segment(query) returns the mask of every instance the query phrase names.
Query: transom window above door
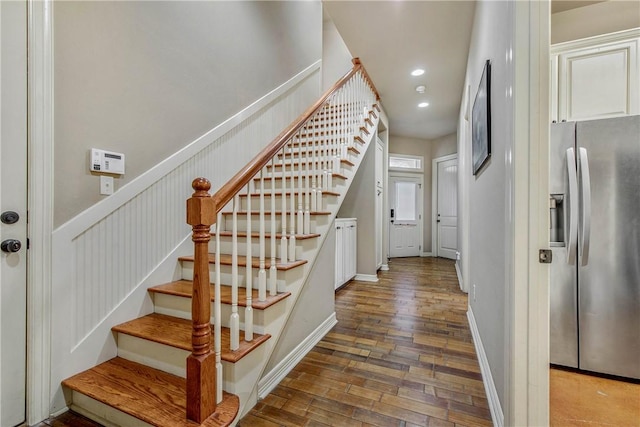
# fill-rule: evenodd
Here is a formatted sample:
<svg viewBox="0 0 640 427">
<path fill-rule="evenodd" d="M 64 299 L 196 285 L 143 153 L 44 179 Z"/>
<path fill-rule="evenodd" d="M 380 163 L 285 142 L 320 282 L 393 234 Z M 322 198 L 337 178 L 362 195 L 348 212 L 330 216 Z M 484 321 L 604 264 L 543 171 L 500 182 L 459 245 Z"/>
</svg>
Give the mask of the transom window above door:
<svg viewBox="0 0 640 427">
<path fill-rule="evenodd" d="M 389 154 L 389 170 L 405 171 L 412 172 L 423 172 L 423 156 L 418 156 L 399 154 Z"/>
</svg>

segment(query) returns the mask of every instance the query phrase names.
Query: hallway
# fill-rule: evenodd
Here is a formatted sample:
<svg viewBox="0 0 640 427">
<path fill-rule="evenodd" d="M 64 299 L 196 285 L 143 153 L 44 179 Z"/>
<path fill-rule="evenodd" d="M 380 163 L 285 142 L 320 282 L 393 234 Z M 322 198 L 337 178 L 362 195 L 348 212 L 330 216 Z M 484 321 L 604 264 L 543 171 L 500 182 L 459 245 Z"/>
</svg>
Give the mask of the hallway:
<svg viewBox="0 0 640 427">
<path fill-rule="evenodd" d="M 339 323 L 266 398 L 259 402 L 238 425 L 243 426 L 321 426 L 328 425 L 351 426 L 460 426 L 491 425 L 491 418 L 466 316 L 467 297 L 459 288 L 453 261 L 434 258 L 396 258 L 390 264 L 390 272 L 379 272 L 379 283 L 352 281 L 336 293 L 336 312 Z"/>
</svg>

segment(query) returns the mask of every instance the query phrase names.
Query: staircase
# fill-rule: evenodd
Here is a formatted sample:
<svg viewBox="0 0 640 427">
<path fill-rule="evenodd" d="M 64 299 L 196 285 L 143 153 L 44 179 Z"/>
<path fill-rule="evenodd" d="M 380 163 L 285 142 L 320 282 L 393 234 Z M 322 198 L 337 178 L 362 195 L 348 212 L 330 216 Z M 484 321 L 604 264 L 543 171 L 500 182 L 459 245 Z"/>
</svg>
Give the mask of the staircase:
<svg viewBox="0 0 640 427">
<path fill-rule="evenodd" d="M 211 197 L 209 182 L 201 177 L 193 181 L 194 194 L 187 202 L 187 222 L 193 226 L 194 255 L 180 258 L 181 280 L 149 288 L 155 312 L 112 327 L 118 346 L 117 357 L 62 381 L 69 408 L 105 425 L 130 426 L 221 426 L 232 425 L 257 402 L 257 386 L 280 334 L 308 277 L 314 262 L 375 131 L 380 110 L 376 90 L 361 63 L 354 58 L 354 68 L 233 178 Z"/>
</svg>

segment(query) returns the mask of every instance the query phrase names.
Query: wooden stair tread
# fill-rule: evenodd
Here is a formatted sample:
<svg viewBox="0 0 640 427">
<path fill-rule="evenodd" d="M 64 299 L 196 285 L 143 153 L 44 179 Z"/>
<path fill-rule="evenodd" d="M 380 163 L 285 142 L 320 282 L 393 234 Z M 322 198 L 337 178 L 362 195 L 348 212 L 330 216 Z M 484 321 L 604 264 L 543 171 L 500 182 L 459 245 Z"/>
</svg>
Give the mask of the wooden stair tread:
<svg viewBox="0 0 640 427">
<path fill-rule="evenodd" d="M 354 141 L 356 141 L 360 143 L 361 144 L 365 144 L 364 140 L 359 136 L 355 136 L 354 139 Z"/>
<path fill-rule="evenodd" d="M 291 142 L 286 145 L 291 146 L 292 146 L 296 147 L 301 144 L 304 146 L 310 145 L 308 141 L 298 141 L 294 142 Z M 352 152 L 355 154 L 360 154 L 360 151 L 354 147 L 347 147 L 347 150 Z M 360 138 L 358 136 L 354 136 L 354 139 Z M 310 151 L 308 151 L 303 151 L 303 153 L 306 153 Z M 363 141 L 359 141 L 360 143 L 364 143 Z"/>
<path fill-rule="evenodd" d="M 276 263 L 277 270 L 286 271 L 307 263 L 307 260 L 297 260 L 284 264 L 280 263 Z M 220 260 L 222 265 L 232 265 L 232 256 L 228 254 L 220 254 Z M 246 267 L 247 257 L 239 254 L 238 259 L 238 267 Z M 252 262 L 251 264 L 253 268 L 260 268 L 260 262 L 258 257 L 252 257 Z M 194 262 L 194 257 L 192 256 L 183 256 L 178 259 L 181 261 L 187 261 Z M 215 264 L 215 254 L 209 252 L 209 264 Z M 268 269 L 271 267 L 270 259 L 265 259 L 265 268 Z"/>
<path fill-rule="evenodd" d="M 165 427 L 196 427 L 199 425 L 186 419 L 186 379 L 117 357 L 95 367 L 64 380 L 63 385 L 102 403 L 108 405 L 150 424 Z M 216 427 L 230 425 L 238 414 L 240 399 L 236 396 L 223 391 L 223 401 L 217 405 L 216 412 L 199 426 L 203 427 Z"/>
<path fill-rule="evenodd" d="M 162 314 L 154 313 L 114 326 L 111 330 L 118 332 L 188 351 L 192 350 L 192 321 Z M 269 334 L 261 335 L 254 333 L 254 339 L 250 342 L 240 339 L 240 348 L 234 351 L 229 350 L 230 346 L 230 328 L 221 327 L 221 357 L 223 361 L 235 363 L 241 359 L 271 337 Z M 213 347 L 213 335 L 210 343 Z"/>
<path fill-rule="evenodd" d="M 186 280 L 179 280 L 147 289 L 150 292 L 164 294 L 187 298 L 192 298 L 193 282 Z M 291 292 L 285 292 L 279 293 L 274 296 L 267 295 L 266 301 L 258 301 L 258 289 L 252 289 L 252 302 L 251 306 L 255 309 L 259 310 L 263 310 L 290 296 Z M 226 304 L 232 304 L 232 288 L 228 285 L 221 284 L 220 288 L 221 294 L 221 303 Z M 238 305 L 246 308 L 246 287 L 239 287 L 238 292 Z M 215 300 L 214 289 L 214 285 L 210 285 L 211 302 Z"/>
<path fill-rule="evenodd" d="M 296 240 L 305 240 L 318 237 L 321 235 L 318 233 L 313 233 L 311 234 L 295 234 Z M 228 237 L 232 236 L 232 231 L 221 231 L 220 236 Z M 241 238 L 246 238 L 248 234 L 244 231 L 240 232 L 239 230 L 236 235 Z M 252 238 L 259 238 L 259 232 L 252 232 L 251 235 Z M 269 233 L 265 233 L 265 238 L 270 239 L 272 234 Z M 276 238 L 278 239 L 282 237 L 282 233 L 276 233 Z M 217 234 L 213 231 L 210 235 L 214 236 Z"/>
<path fill-rule="evenodd" d="M 335 178 L 347 179 L 348 178 L 344 175 L 335 172 L 331 175 Z M 282 180 L 282 176 L 278 176 L 274 177 L 267 177 L 261 178 L 266 181 L 274 179 L 278 180 Z M 261 179 L 260 177 L 256 177 L 255 179 L 254 177 L 254 181 L 260 181 Z M 320 176 L 323 174 L 321 173 L 316 173 L 315 176 Z M 285 178 L 289 179 L 292 177 L 288 176 Z M 298 179 L 298 176 L 294 176 L 295 179 Z M 313 176 L 313 174 L 310 175 Z"/>
<path fill-rule="evenodd" d="M 330 213 L 332 212 L 324 211 L 311 211 L 309 212 L 311 216 L 324 216 L 332 214 Z M 246 211 L 238 211 L 237 214 L 238 215 L 246 216 L 248 212 Z M 220 213 L 222 213 L 222 215 L 231 215 L 234 213 L 230 211 L 225 211 Z M 260 211 L 251 211 L 251 215 L 260 215 Z M 265 216 L 270 216 L 271 214 L 270 210 L 264 212 Z M 278 216 L 282 215 L 282 213 L 278 211 L 276 211 L 276 216 Z M 289 213 L 287 210 L 286 215 L 290 215 L 290 211 Z"/>
<path fill-rule="evenodd" d="M 340 196 L 340 193 L 332 191 L 322 191 L 322 194 L 325 195 L 336 196 Z M 260 197 L 260 193 L 251 193 L 251 197 Z M 245 198 L 249 195 L 246 193 L 242 193 L 244 194 L 239 194 L 239 197 L 244 198 Z M 265 198 L 266 199 L 270 198 L 271 194 L 270 192 L 264 194 Z M 282 191 L 277 191 L 279 192 L 275 192 L 275 196 L 282 196 Z M 285 193 L 286 197 L 291 195 L 291 191 L 286 191 Z M 298 191 L 294 191 L 294 194 L 299 194 L 303 193 L 304 194 L 306 192 L 302 192 Z"/>
<path fill-rule="evenodd" d="M 347 159 L 340 159 L 340 163 L 345 164 L 350 166 L 354 166 L 354 163 Z M 278 168 L 282 168 L 282 163 L 278 163 L 274 165 L 276 166 L 270 165 L 272 164 L 267 165 L 267 169 L 272 169 L 273 167 Z M 305 162 L 302 162 L 303 165 L 312 165 L 314 162 L 311 160 L 309 160 Z M 298 160 L 293 162 L 294 166 L 298 166 L 302 163 Z M 288 162 L 284 164 L 289 167 L 292 163 Z M 316 159 L 316 163 L 320 163 L 320 161 Z M 290 155 L 287 157 L 291 157 Z"/>
<path fill-rule="evenodd" d="M 368 135 L 370 135 L 370 132 L 366 126 L 361 126 L 359 129 L 364 132 Z"/>
</svg>

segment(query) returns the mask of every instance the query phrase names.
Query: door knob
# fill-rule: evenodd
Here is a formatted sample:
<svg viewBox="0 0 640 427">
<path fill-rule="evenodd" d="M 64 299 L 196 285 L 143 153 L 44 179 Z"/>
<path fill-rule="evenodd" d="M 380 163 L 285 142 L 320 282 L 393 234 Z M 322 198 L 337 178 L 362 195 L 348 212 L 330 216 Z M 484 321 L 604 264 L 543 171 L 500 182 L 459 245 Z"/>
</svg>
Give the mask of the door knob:
<svg viewBox="0 0 640 427">
<path fill-rule="evenodd" d="M 0 219 L 3 223 L 8 224 L 12 224 L 16 223 L 19 219 L 19 215 L 17 212 L 11 211 L 5 211 L 0 215 Z"/>
<path fill-rule="evenodd" d="M 3 252 L 12 253 L 18 252 L 21 248 L 21 242 L 18 240 L 12 239 L 8 239 L 1 242 L 0 247 Z"/>
</svg>

